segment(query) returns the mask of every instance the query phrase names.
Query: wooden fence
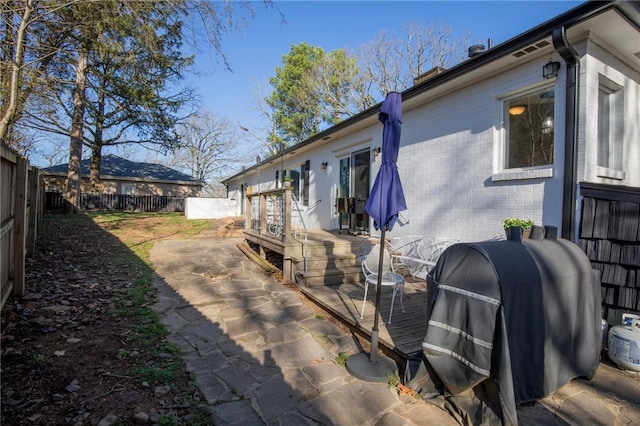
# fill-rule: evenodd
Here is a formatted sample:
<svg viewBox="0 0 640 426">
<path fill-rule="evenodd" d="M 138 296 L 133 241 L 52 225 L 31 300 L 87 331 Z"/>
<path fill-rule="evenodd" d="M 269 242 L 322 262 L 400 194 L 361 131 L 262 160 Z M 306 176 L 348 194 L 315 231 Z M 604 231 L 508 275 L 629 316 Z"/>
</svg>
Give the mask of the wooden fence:
<svg viewBox="0 0 640 426">
<path fill-rule="evenodd" d="M 181 197 L 160 196 L 150 195 L 140 196 L 124 194 L 80 194 L 80 210 L 107 210 L 126 211 L 149 212 L 184 212 L 185 199 Z M 63 195 L 57 192 L 46 192 L 45 197 L 45 209 L 49 211 L 52 210 L 64 210 L 67 202 Z"/>
<path fill-rule="evenodd" d="M 0 261 L 0 309 L 11 294 L 21 297 L 25 295 L 25 269 L 26 257 L 32 255 L 35 250 L 35 242 L 37 234 L 38 224 L 42 218 L 42 207 L 41 192 L 42 184 L 39 174 L 39 169 L 30 166 L 27 159 L 17 154 L 2 144 L 0 155 Z"/>
</svg>

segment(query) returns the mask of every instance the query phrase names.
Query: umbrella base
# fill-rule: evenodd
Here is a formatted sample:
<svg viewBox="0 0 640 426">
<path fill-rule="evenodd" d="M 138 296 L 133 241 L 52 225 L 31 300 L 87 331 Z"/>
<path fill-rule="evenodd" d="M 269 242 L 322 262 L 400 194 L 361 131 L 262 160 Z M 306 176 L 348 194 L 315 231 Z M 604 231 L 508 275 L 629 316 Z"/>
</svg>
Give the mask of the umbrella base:
<svg viewBox="0 0 640 426">
<path fill-rule="evenodd" d="M 377 355 L 374 361 L 371 361 L 369 353 L 359 353 L 349 357 L 346 362 L 346 368 L 349 373 L 359 379 L 372 382 L 388 382 L 390 376 L 392 376 L 396 373 L 397 369 L 395 362 L 385 356 Z"/>
</svg>

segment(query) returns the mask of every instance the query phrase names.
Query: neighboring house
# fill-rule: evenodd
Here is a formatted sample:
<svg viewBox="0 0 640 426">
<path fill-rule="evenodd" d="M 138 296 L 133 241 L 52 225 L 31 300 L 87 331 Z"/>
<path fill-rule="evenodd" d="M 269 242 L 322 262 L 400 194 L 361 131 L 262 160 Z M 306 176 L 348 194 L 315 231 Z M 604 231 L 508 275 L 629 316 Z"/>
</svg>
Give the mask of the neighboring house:
<svg viewBox="0 0 640 426">
<path fill-rule="evenodd" d="M 416 80 L 416 84 L 403 92 L 403 123 L 398 165 L 408 207 L 389 237 L 419 234 L 473 241 L 503 237 L 502 220 L 508 217 L 532 218 L 536 224 L 556 226 L 561 236 L 576 241 L 580 218 L 581 186 L 589 183 L 637 189 L 640 185 L 640 2 L 588 2 L 488 50 L 474 45 L 467 60 L 447 70 L 439 69 Z M 363 208 L 381 162 L 382 125 L 378 120 L 379 104 L 224 180 L 230 198 L 238 201 L 238 215 L 246 212 L 245 196 L 278 188 L 284 175 L 293 180 L 294 210 L 291 221 L 299 227 L 333 230 L 350 227 L 374 233 L 373 225 Z M 343 198 L 352 198 L 351 214 L 344 214 Z"/>
<path fill-rule="evenodd" d="M 397 162 L 408 208 L 388 236 L 425 235 L 469 241 L 503 239 L 502 220 L 511 217 L 529 218 L 539 225 L 558 227 L 559 235 L 579 244 L 601 275 L 604 316 L 612 324 L 621 322 L 621 312 L 640 310 L 640 2 L 594 1 L 585 3 L 495 47 L 471 46 L 467 60 L 447 70 L 438 69 L 417 78 L 414 86 L 402 92 L 403 121 L 399 155 Z M 379 104 L 225 180 L 229 198 L 237 201 L 238 214 L 250 216 L 246 239 L 270 249 L 279 248 L 265 240 L 271 230 L 270 221 L 278 214 L 276 192 L 284 175 L 291 177 L 295 201 L 290 221 L 299 228 L 331 230 L 351 228 L 377 234 L 363 207 L 381 163 L 382 124 L 378 120 Z M 284 261 L 295 264 L 297 255 L 287 255 L 290 245 L 284 240 Z"/>
<path fill-rule="evenodd" d="M 175 197 L 197 197 L 201 195 L 203 183 L 188 175 L 159 164 L 135 162 L 113 155 L 107 155 L 102 158 L 100 170 L 100 183 L 97 190 L 101 194 L 120 194 L 142 196 L 149 195 Z M 41 169 L 40 173 L 43 178 L 46 191 L 64 191 L 66 184 L 68 164 L 62 164 L 51 167 Z M 84 159 L 82 163 L 82 193 L 95 193 L 96 189 L 91 189 L 89 185 L 89 159 Z"/>
</svg>

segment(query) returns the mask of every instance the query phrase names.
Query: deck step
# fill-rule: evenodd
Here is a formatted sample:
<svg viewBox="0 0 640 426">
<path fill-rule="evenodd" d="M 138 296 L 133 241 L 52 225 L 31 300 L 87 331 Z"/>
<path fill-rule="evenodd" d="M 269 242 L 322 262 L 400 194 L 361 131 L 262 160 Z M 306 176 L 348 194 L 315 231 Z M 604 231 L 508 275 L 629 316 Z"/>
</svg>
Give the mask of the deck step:
<svg viewBox="0 0 640 426">
<path fill-rule="evenodd" d="M 348 241 L 344 242 L 328 241 L 307 241 L 306 246 L 307 258 L 313 258 L 318 255 L 323 256 L 351 256 L 356 257 L 361 249 L 361 243 L 350 242 Z M 297 256 L 302 257 L 305 246 L 304 240 L 297 240 L 298 245 L 296 251 Z"/>
<path fill-rule="evenodd" d="M 307 270 L 325 270 L 335 268 L 339 268 L 355 266 L 359 265 L 355 256 L 348 255 L 338 256 L 329 256 L 316 255 L 306 259 Z"/>
<path fill-rule="evenodd" d="M 363 249 L 363 245 L 371 245 L 370 241 L 364 239 L 346 240 L 326 239 L 328 240 L 312 240 L 307 242 L 307 249 L 306 266 L 301 244 L 296 257 L 295 272 L 296 281 L 301 287 L 328 286 L 346 283 L 358 283 L 362 282 L 361 266 L 358 260 L 358 256 Z"/>
<path fill-rule="evenodd" d="M 362 281 L 362 276 L 361 267 L 356 265 L 357 266 L 345 266 L 338 268 L 310 269 L 306 271 L 300 270 L 296 272 L 296 280 L 300 286 L 308 287 L 328 285 L 333 285 L 347 283 L 357 283 Z"/>
</svg>

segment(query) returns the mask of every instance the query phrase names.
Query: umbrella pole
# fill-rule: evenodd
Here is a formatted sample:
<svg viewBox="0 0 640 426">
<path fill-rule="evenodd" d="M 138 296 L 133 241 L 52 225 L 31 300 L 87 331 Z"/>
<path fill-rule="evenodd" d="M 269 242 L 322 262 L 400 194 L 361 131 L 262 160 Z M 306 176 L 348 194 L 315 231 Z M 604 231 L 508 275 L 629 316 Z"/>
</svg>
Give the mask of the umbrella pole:
<svg viewBox="0 0 640 426">
<path fill-rule="evenodd" d="M 379 331 L 378 326 L 378 321 L 379 313 L 384 254 L 385 247 L 384 243 L 386 227 L 381 229 L 381 235 L 380 254 L 378 270 L 378 278 L 376 292 L 374 322 L 371 335 L 371 347 L 370 354 L 360 353 L 350 356 L 346 362 L 346 367 L 350 374 L 362 380 L 373 382 L 387 382 L 390 376 L 393 376 L 398 369 L 394 361 L 384 356 L 380 357 L 377 356 Z"/>
<path fill-rule="evenodd" d="M 382 288 L 381 282 L 382 282 L 384 256 L 386 226 L 381 229 L 380 245 L 379 256 L 377 281 L 375 303 L 375 312 L 371 338 L 371 351 L 370 356 L 371 362 L 375 362 L 377 354 L 379 330 L 378 321 Z"/>
</svg>

